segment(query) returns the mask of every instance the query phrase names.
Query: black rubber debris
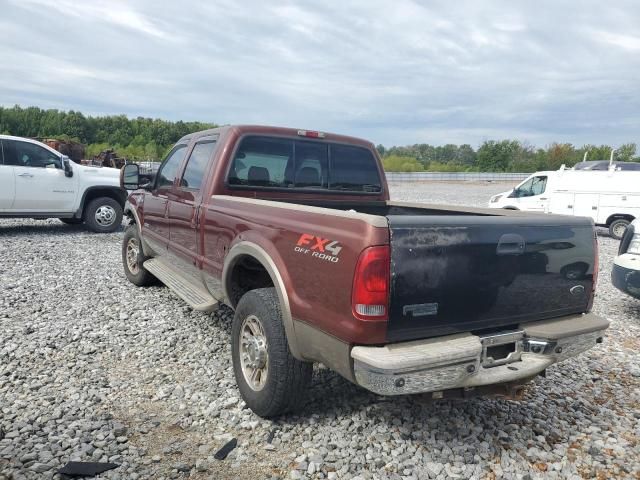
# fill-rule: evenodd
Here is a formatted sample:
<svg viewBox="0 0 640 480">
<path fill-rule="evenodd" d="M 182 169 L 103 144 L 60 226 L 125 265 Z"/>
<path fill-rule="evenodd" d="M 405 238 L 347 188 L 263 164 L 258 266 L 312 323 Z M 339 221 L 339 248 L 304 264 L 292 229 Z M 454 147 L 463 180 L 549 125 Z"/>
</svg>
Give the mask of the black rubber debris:
<svg viewBox="0 0 640 480">
<path fill-rule="evenodd" d="M 221 448 L 215 453 L 214 458 L 218 460 L 224 460 L 228 455 L 237 445 L 237 440 L 238 439 L 234 438 L 228 442 Z"/>
<path fill-rule="evenodd" d="M 92 477 L 98 474 L 117 468 L 120 465 L 112 463 L 92 462 L 79 462 L 71 461 L 58 471 L 58 473 L 72 478 L 83 477 Z"/>
</svg>

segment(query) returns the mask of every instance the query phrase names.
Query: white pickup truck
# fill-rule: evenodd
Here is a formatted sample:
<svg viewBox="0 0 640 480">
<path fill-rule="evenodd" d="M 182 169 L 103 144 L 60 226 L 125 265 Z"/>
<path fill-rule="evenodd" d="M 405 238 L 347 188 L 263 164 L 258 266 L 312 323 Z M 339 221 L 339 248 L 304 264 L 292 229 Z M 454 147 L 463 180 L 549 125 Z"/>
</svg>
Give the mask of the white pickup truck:
<svg viewBox="0 0 640 480">
<path fill-rule="evenodd" d="M 72 162 L 65 156 L 46 145 L 31 139 L 4 135 L 0 135 L 0 217 L 27 218 L 59 218 L 63 223 L 76 224 L 84 223 L 92 231 L 100 233 L 112 232 L 120 227 L 127 194 L 120 186 L 118 169 L 80 165 Z"/>
</svg>

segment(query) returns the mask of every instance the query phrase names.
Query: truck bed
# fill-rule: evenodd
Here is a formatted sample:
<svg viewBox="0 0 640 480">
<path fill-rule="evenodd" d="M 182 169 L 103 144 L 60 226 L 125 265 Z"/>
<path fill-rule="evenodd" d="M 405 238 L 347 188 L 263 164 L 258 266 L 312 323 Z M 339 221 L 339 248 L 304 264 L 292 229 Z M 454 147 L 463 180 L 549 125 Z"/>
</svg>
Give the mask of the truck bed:
<svg viewBox="0 0 640 480">
<path fill-rule="evenodd" d="M 328 201 L 321 205 L 317 201 L 314 205 L 386 217 L 390 232 L 391 270 L 390 312 L 386 340 L 393 342 L 471 331 L 486 331 L 509 328 L 523 322 L 540 320 L 588 311 L 593 289 L 594 235 L 592 222 L 588 218 L 537 214 L 516 211 L 386 202 L 336 204 Z"/>
</svg>

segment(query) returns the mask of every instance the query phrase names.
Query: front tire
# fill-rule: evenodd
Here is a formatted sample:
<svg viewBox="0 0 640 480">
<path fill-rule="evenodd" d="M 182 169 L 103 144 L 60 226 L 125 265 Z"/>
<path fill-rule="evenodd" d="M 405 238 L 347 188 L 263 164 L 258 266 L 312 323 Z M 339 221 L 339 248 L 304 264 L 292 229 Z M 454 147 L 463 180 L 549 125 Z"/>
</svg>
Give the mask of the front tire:
<svg viewBox="0 0 640 480">
<path fill-rule="evenodd" d="M 97 233 L 109 233 L 113 232 L 119 228 L 122 222 L 123 214 L 123 209 L 119 202 L 112 198 L 108 197 L 100 197 L 91 201 L 86 208 L 83 215 L 85 223 L 90 230 Z"/>
<path fill-rule="evenodd" d="M 610 236 L 615 239 L 619 240 L 623 237 L 627 227 L 630 223 L 630 221 L 626 219 L 615 219 L 609 226 L 609 230 Z"/>
<path fill-rule="evenodd" d="M 147 286 L 155 283 L 155 277 L 144 268 L 143 263 L 150 258 L 145 256 L 142 250 L 141 243 L 138 233 L 137 225 L 134 224 L 127 227 L 124 234 L 122 248 L 122 258 L 125 275 L 130 282 L 137 286 Z"/>
<path fill-rule="evenodd" d="M 312 375 L 312 363 L 299 361 L 290 353 L 282 319 L 280 304 L 274 288 L 264 288 L 250 291 L 241 298 L 236 309 L 232 329 L 232 356 L 235 378 L 243 400 L 258 415 L 265 418 L 277 416 L 295 409 L 301 405 Z"/>
</svg>

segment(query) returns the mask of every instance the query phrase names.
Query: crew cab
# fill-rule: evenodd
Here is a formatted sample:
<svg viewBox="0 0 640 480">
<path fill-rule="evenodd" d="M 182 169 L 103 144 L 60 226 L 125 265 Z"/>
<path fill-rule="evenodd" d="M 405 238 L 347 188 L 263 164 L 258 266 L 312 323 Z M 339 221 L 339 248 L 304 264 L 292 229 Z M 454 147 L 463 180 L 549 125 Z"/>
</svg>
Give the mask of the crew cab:
<svg viewBox="0 0 640 480">
<path fill-rule="evenodd" d="M 615 257 L 612 272 L 612 282 L 615 287 L 633 297 L 640 299 L 640 219 L 637 219 L 628 226 L 619 246 L 618 255 Z"/>
<path fill-rule="evenodd" d="M 121 226 L 127 193 L 120 186 L 118 169 L 86 166 L 73 163 L 68 158 L 47 145 L 31 139 L 4 135 L 0 135 L 0 217 L 29 218 L 58 218 L 63 222 L 69 224 L 85 223 L 91 231 L 103 233 L 112 232 Z"/>
<path fill-rule="evenodd" d="M 132 220 L 123 237 L 122 256 L 125 274 L 135 285 L 146 285 L 158 278 L 195 309 L 207 311 L 224 304 L 234 309 L 231 350 L 235 377 L 243 400 L 258 415 L 270 418 L 299 406 L 311 378 L 313 362 L 321 362 L 349 380 L 379 395 L 397 395 L 429 392 L 433 397 L 483 392 L 517 394 L 524 383 L 545 372 L 546 368 L 601 343 L 609 322 L 589 312 L 593 301 L 597 272 L 597 246 L 593 222 L 586 218 L 406 203 L 391 201 L 381 162 L 372 143 L 356 138 L 313 131 L 260 126 L 229 126 L 191 134 L 179 140 L 160 167 L 153 183 L 140 186 L 137 165 L 126 165 L 122 170 L 122 187 L 132 190 L 124 213 Z"/>
</svg>

